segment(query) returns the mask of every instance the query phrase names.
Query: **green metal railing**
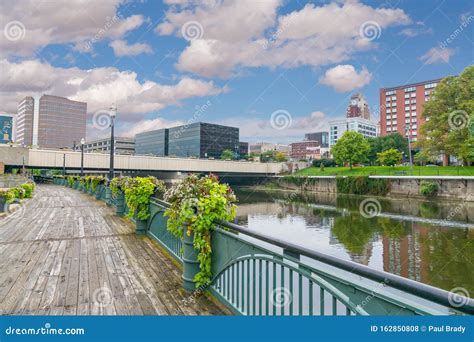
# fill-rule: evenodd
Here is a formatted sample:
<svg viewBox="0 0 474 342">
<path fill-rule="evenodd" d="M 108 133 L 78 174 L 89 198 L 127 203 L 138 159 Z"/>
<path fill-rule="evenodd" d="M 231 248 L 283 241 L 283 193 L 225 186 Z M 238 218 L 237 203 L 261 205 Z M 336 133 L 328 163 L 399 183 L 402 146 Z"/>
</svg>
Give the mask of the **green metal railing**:
<svg viewBox="0 0 474 342">
<path fill-rule="evenodd" d="M 268 236 L 228 222 L 217 222 L 211 237 L 213 250 L 212 257 L 212 269 L 213 279 L 208 287 L 196 290 L 200 292 L 207 290 L 235 314 L 272 316 L 291 315 L 423 315 L 474 314 L 474 300 L 437 288 L 349 261 L 343 260 Z M 185 270 L 188 260 L 183 258 L 183 242 L 167 230 L 167 218 L 163 215 L 169 204 L 158 199 L 152 199 L 150 206 L 151 215 L 146 225 L 146 233 L 167 250 L 174 259 L 183 265 Z M 109 204 L 116 206 L 124 202 L 119 196 L 111 200 Z"/>
</svg>

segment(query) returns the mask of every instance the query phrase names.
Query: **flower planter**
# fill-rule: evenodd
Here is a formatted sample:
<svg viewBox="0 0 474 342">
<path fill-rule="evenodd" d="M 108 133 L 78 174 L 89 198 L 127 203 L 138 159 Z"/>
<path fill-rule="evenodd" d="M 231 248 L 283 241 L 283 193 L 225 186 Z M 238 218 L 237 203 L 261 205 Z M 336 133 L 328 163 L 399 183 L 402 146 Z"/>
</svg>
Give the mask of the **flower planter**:
<svg viewBox="0 0 474 342">
<path fill-rule="evenodd" d="M 98 200 L 102 199 L 101 198 L 103 187 L 102 185 L 97 185 L 95 193 L 95 198 Z"/>
<path fill-rule="evenodd" d="M 73 185 L 73 189 L 76 189 L 76 191 L 79 187 L 79 182 L 78 181 L 74 181 Z"/>
<path fill-rule="evenodd" d="M 4 197 L 0 197 L 0 213 L 7 212 L 8 210 L 8 205 L 9 205 Z"/>
<path fill-rule="evenodd" d="M 110 187 L 106 186 L 105 189 L 105 200 L 106 204 L 111 205 L 111 200 L 112 194 L 111 196 L 111 191 Z"/>
<path fill-rule="evenodd" d="M 145 234 L 147 230 L 147 226 L 148 220 L 142 220 L 138 218 L 136 214 L 135 214 L 136 232 L 138 234 Z"/>
<path fill-rule="evenodd" d="M 193 243 L 194 237 L 194 233 L 192 233 L 188 236 L 187 232 L 187 228 L 185 228 L 183 242 L 183 274 L 182 276 L 184 289 L 188 291 L 196 291 L 196 283 L 194 280 L 195 275 L 200 271 L 199 263 L 198 258 L 198 251 L 194 248 Z"/>
<path fill-rule="evenodd" d="M 116 196 L 115 198 L 116 212 L 117 215 L 121 216 L 124 214 L 125 208 L 125 201 L 124 194 L 121 192 L 119 192 Z"/>
</svg>

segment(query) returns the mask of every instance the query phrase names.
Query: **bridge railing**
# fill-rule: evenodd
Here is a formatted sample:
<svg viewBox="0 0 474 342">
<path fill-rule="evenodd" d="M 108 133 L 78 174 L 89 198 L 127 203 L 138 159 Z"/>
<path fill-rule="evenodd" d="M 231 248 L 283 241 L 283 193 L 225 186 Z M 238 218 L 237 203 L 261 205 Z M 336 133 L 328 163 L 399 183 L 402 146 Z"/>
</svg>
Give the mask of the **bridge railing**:
<svg viewBox="0 0 474 342">
<path fill-rule="evenodd" d="M 474 301 L 440 289 L 385 272 L 374 270 L 366 266 L 332 257 L 282 240 L 259 233 L 229 222 L 218 222 L 212 234 L 212 272 L 214 276 L 210 285 L 206 289 L 236 314 L 251 315 L 421 315 L 474 314 Z M 169 204 L 159 200 L 153 200 L 151 204 L 152 217 L 149 222 L 148 234 L 159 241 L 178 261 L 182 262 L 181 241 L 169 233 L 166 228 L 166 218 L 162 215 Z"/>
<path fill-rule="evenodd" d="M 263 234 L 229 222 L 217 222 L 212 234 L 212 280 L 209 286 L 196 290 L 200 293 L 207 290 L 236 314 L 276 316 L 285 315 L 441 315 L 474 314 L 474 300 L 469 298 L 392 274 L 375 270 L 363 265 L 343 260 Z M 176 261 L 184 265 L 182 241 L 167 230 L 167 220 L 164 213 L 169 204 L 158 199 L 152 199 L 150 206 L 151 215 L 147 222 L 146 233 L 164 247 Z M 109 205 L 117 205 L 118 201 L 109 201 Z M 106 200 L 101 194 L 100 199 Z"/>
</svg>

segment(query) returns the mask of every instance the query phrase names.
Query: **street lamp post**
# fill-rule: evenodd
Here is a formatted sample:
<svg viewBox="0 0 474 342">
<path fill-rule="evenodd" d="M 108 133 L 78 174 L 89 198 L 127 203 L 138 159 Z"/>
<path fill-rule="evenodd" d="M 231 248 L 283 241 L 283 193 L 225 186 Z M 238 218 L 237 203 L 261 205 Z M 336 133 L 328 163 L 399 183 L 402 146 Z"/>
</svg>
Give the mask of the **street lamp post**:
<svg viewBox="0 0 474 342">
<path fill-rule="evenodd" d="M 65 176 L 66 172 L 65 163 L 66 165 L 66 154 L 63 154 L 63 176 Z"/>
<path fill-rule="evenodd" d="M 114 103 L 110 108 L 110 115 L 111 121 L 110 125 L 111 129 L 111 133 L 110 152 L 110 161 L 109 176 L 109 180 L 112 180 L 114 177 L 114 148 L 115 150 L 114 143 L 114 121 L 116 116 L 117 110 L 117 109 Z"/>
<path fill-rule="evenodd" d="M 83 177 L 84 175 L 84 169 L 83 171 L 84 165 L 84 148 L 85 140 L 83 137 L 80 142 L 81 144 L 81 169 L 80 176 Z"/>
</svg>

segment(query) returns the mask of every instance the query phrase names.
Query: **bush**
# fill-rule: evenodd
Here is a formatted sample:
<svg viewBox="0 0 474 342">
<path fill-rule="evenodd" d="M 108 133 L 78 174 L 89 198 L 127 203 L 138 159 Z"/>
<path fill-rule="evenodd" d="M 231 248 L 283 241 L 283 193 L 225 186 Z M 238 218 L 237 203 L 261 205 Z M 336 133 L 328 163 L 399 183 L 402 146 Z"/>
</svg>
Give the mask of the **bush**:
<svg viewBox="0 0 474 342">
<path fill-rule="evenodd" d="M 14 194 L 15 195 L 15 199 L 21 199 L 25 198 L 26 191 L 20 186 L 18 186 L 11 189 L 11 190 Z"/>
<path fill-rule="evenodd" d="M 362 195 L 370 195 L 383 196 L 387 194 L 390 190 L 390 180 L 386 179 L 373 179 L 366 176 L 349 176 L 345 177 L 336 177 L 336 185 L 338 193 L 342 193 Z"/>
<path fill-rule="evenodd" d="M 0 197 L 3 197 L 7 203 L 10 203 L 14 201 L 15 199 L 15 193 L 11 190 L 0 190 Z"/>
<path fill-rule="evenodd" d="M 35 188 L 35 184 L 31 182 L 29 182 L 21 185 L 21 188 L 23 188 L 25 192 L 24 198 L 31 198 L 33 194 L 33 192 Z"/>
<path fill-rule="evenodd" d="M 312 161 L 312 166 L 315 167 L 320 167 L 321 164 L 325 165 L 323 166 L 326 167 L 334 167 L 336 166 L 336 162 L 334 160 L 330 159 L 317 159 Z"/>
<path fill-rule="evenodd" d="M 439 189 L 439 186 L 437 182 L 425 181 L 427 180 L 422 180 L 420 183 L 420 194 L 426 197 L 431 197 L 436 195 Z"/>
</svg>

